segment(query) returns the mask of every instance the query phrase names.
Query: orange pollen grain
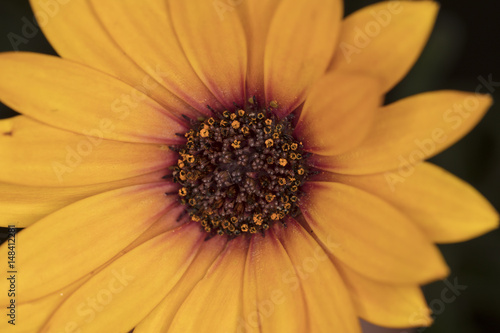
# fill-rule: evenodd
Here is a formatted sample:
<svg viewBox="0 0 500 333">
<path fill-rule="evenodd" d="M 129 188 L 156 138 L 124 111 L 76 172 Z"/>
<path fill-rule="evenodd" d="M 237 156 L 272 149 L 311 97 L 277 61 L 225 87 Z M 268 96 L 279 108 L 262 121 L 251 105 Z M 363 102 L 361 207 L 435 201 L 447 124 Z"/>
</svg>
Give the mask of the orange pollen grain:
<svg viewBox="0 0 500 333">
<path fill-rule="evenodd" d="M 202 129 L 200 132 L 200 136 L 205 138 L 209 136 L 209 131 L 206 129 Z"/>
<path fill-rule="evenodd" d="M 241 142 L 237 140 L 235 140 L 231 145 L 232 147 L 236 149 L 240 148 L 240 146 Z"/>
<path fill-rule="evenodd" d="M 266 200 L 266 201 L 270 202 L 274 200 L 275 196 L 276 195 L 268 194 L 267 194 L 265 198 Z"/>
<path fill-rule="evenodd" d="M 235 120 L 234 120 L 231 125 L 234 129 L 238 129 L 240 126 L 240 122 Z"/>
</svg>

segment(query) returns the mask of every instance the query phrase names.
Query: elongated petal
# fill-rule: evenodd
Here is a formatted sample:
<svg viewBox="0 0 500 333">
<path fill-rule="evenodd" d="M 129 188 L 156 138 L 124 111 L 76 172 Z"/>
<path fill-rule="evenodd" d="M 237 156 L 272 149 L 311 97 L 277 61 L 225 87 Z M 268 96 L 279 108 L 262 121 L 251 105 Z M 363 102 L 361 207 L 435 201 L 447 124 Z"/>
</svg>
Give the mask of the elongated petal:
<svg viewBox="0 0 500 333">
<path fill-rule="evenodd" d="M 226 15 L 233 15 L 237 10 L 243 21 L 247 38 L 248 52 L 247 85 L 247 96 L 255 96 L 261 101 L 265 101 L 264 82 L 264 60 L 267 38 L 272 20 L 281 1 L 282 0 L 256 1 L 244 1 L 235 6 L 228 6 L 223 0 L 217 0 L 214 3 L 218 5 L 220 10 L 220 16 L 224 19 Z"/>
<path fill-rule="evenodd" d="M 167 0 L 168 6 L 173 26 L 188 60 L 196 73 L 212 93 L 226 108 L 232 108 L 234 103 L 244 106 L 245 100 L 245 86 L 247 62 L 247 48 L 245 36 L 241 21 L 237 15 L 227 15 L 224 19 L 220 18 L 218 8 L 212 1 L 198 0 L 187 1 Z"/>
<path fill-rule="evenodd" d="M 6 320 L 0 321 L 0 330 L 3 332 L 13 332 L 26 333 L 39 332 L 46 322 L 57 308 L 69 297 L 84 281 L 78 281 L 78 282 L 64 288 L 56 292 L 33 301 L 26 303 L 19 303 L 16 298 L 16 311 L 15 326 L 14 326 Z M 0 294 L 0 304 L 7 304 L 10 300 L 5 301 L 7 294 L 5 292 L 5 296 Z"/>
<path fill-rule="evenodd" d="M 184 219 L 179 218 L 185 211 L 185 207 L 179 204 L 177 200 L 168 200 L 168 209 L 153 223 L 147 228 L 143 230 L 141 234 L 132 242 L 126 247 L 116 256 L 113 258 L 116 258 L 132 250 L 138 246 L 146 242 L 160 234 L 170 231 L 179 227 L 186 223 L 190 222 L 190 219 L 184 215 Z"/>
<path fill-rule="evenodd" d="M 154 78 L 170 91 L 197 109 L 200 113 L 211 114 L 206 105 L 210 105 L 214 108 L 218 106 L 218 102 L 196 74 L 191 66 L 184 53 L 175 34 L 168 14 L 166 1 L 160 0 L 144 0 L 139 7 L 135 0 L 125 0 L 127 1 L 114 2 L 92 1 L 94 9 L 109 33 L 125 52 L 129 56 L 146 72 Z"/>
<path fill-rule="evenodd" d="M 19 322 L 15 328 L 21 332 L 39 332 L 44 325 L 56 310 L 72 293 L 78 289 L 90 279 L 120 257 L 153 238 L 161 234 L 179 227 L 181 224 L 175 220 L 179 213 L 179 209 L 171 209 L 128 246 L 106 263 L 86 275 L 70 285 L 51 294 L 42 297 L 38 299 L 27 302 L 17 300 L 16 307 L 18 313 L 21 312 L 23 317 L 31 318 L 30 320 Z M 7 294 L 0 296 L 0 304 L 8 304 Z M 12 327 L 7 322 L 5 327 Z M 213 244 L 205 242 L 202 244 Z M 85 314 L 89 315 L 88 310 Z M 2 322 L 0 328 L 2 328 Z"/>
<path fill-rule="evenodd" d="M 158 182 L 165 173 L 161 171 L 141 176 L 134 177 L 118 181 L 85 186 L 69 187 L 37 187 L 0 183 L 0 226 L 7 227 L 5 226 L 14 224 L 17 228 L 25 228 L 44 217 L 72 203 L 93 195 L 112 190 L 128 186 Z"/>
<path fill-rule="evenodd" d="M 287 274 L 294 274 L 294 267 L 281 243 L 273 232 L 269 231 L 264 239 L 261 235 L 252 236 L 246 264 L 244 280 L 243 315 L 246 331 L 268 333 L 281 332 L 300 333 L 308 331 L 308 323 L 306 302 L 303 297 L 301 288 L 292 288 L 286 280 Z"/>
<path fill-rule="evenodd" d="M 104 263 L 124 248 L 153 223 L 169 208 L 169 198 L 164 196 L 164 192 L 172 190 L 172 186 L 165 183 L 157 183 L 130 187 L 107 192 L 79 201 L 52 214 L 19 233 L 18 242 L 23 245 L 22 250 L 17 253 L 17 261 L 22 270 L 30 279 L 25 281 L 19 291 L 19 301 L 29 301 L 48 294 L 70 284 Z M 8 249 L 6 243 L 0 249 L 0 253 L 6 256 Z M 7 280 L 0 280 L 0 286 L 7 288 Z"/>
<path fill-rule="evenodd" d="M 13 109 L 47 124 L 82 134 L 100 130 L 104 138 L 122 141 L 145 143 L 175 143 L 179 142 L 174 133 L 182 133 L 184 128 L 173 115 L 169 113 L 161 106 L 140 91 L 110 76 L 76 63 L 51 56 L 31 53 L 2 53 L 0 57 L 0 70 L 2 77 L 0 84 L 0 100 Z"/>
<path fill-rule="evenodd" d="M 378 81 L 371 78 L 358 75 L 347 75 L 334 72 L 327 75 L 314 85 L 306 100 L 295 131 L 297 135 L 303 142 L 306 150 L 313 153 L 323 155 L 337 155 L 358 146 L 368 133 L 378 108 L 382 103 L 382 98 L 378 88 Z"/>
<path fill-rule="evenodd" d="M 429 163 L 423 163 L 416 166 L 406 173 L 396 170 L 380 174 L 361 176 L 338 175 L 328 174 L 328 180 L 336 182 L 341 182 L 364 190 L 386 200 L 413 220 L 433 242 L 441 243 L 458 242 L 474 238 L 498 227 L 499 215 L 488 201 L 476 190 L 470 185 L 442 169 Z"/>
<path fill-rule="evenodd" d="M 93 277 L 66 300 L 40 332 L 64 331 L 70 321 L 75 328 L 79 328 L 83 332 L 128 332 L 146 316 L 175 285 L 185 272 L 196 255 L 203 240 L 204 235 L 199 231 L 199 225 L 190 224 L 158 236 L 133 250 L 116 260 L 107 267 Z"/>
<path fill-rule="evenodd" d="M 365 174 L 376 173 L 396 169 L 411 169 L 413 165 L 431 157 L 452 145 L 464 136 L 478 123 L 493 102 L 491 96 L 455 91 L 439 91 L 416 95 L 402 100 L 381 108 L 377 114 L 370 132 L 362 144 L 347 153 L 332 157 L 314 157 L 312 163 L 318 167 L 323 169 L 340 173 L 353 174 Z"/>
<path fill-rule="evenodd" d="M 421 284 L 444 277 L 448 274 L 448 269 L 439 251 L 409 219 L 383 200 L 356 188 L 339 183 L 319 182 L 311 182 L 307 185 L 305 199 L 301 203 L 301 209 L 307 221 L 316 235 L 329 249 L 331 253 L 343 263 L 362 275 L 381 282 L 404 284 Z"/>
<path fill-rule="evenodd" d="M 167 332 L 174 317 L 180 307 L 195 285 L 202 279 L 214 261 L 220 254 L 227 240 L 217 237 L 203 243 L 196 258 L 193 261 L 185 273 L 173 289 L 167 295 L 155 308 L 152 312 L 137 325 L 134 330 L 135 333 L 148 333 L 150 332 L 163 333 Z"/>
<path fill-rule="evenodd" d="M 413 2 L 407 1 L 383 1 L 360 10 L 347 17 L 342 24 L 338 47 L 335 57 L 329 70 L 355 72 L 376 76 L 382 80 L 381 88 L 383 92 L 387 92 L 403 78 L 415 63 L 424 47 L 431 32 L 438 10 L 438 4 L 433 1 L 418 1 Z"/>
<path fill-rule="evenodd" d="M 42 0 L 30 0 L 31 5 L 40 26 L 53 47 L 64 58 L 84 64 L 116 77 L 146 94 L 168 109 L 179 114 L 194 115 L 199 114 L 187 104 L 164 87 L 154 79 L 166 77 L 166 68 L 161 67 L 162 62 L 155 63 L 149 75 L 137 65 L 117 44 L 114 38 L 110 36 L 97 17 L 92 7 L 88 1 L 69 1 L 65 3 L 49 2 Z"/>
<path fill-rule="evenodd" d="M 429 326 L 432 322 L 427 304 L 419 285 L 407 286 L 402 286 L 377 282 L 358 274 L 344 265 L 340 264 L 338 266 L 341 273 L 348 288 L 358 316 L 372 323 L 385 327 L 389 327 L 400 328 Z"/>
<path fill-rule="evenodd" d="M 105 131 L 98 129 L 89 130 L 86 135 L 80 135 L 55 128 L 23 116 L 0 120 L 0 181 L 22 185 L 55 187 L 66 186 L 77 186 L 107 182 L 133 177 L 159 170 L 164 170 L 175 162 L 176 158 L 174 153 L 165 145 L 128 143 L 103 139 Z"/>
<path fill-rule="evenodd" d="M 235 332 L 243 329 L 240 316 L 242 311 L 243 279 L 248 243 L 242 236 L 229 242 L 226 248 L 210 268 L 204 278 L 199 281 L 177 312 L 169 329 L 168 333 L 201 332 Z"/>
<path fill-rule="evenodd" d="M 288 285 L 291 290 L 302 288 L 307 305 L 309 326 L 308 332 L 361 332 L 357 318 L 347 288 L 337 270 L 319 244 L 294 220 L 290 219 L 287 229 L 279 228 L 275 229 L 296 271 L 289 271 L 282 277 L 284 283 Z"/>
<path fill-rule="evenodd" d="M 264 66 L 266 98 L 267 103 L 273 100 L 278 101 L 280 108 L 278 112 L 283 115 L 292 111 L 303 102 L 307 91 L 316 80 L 325 72 L 332 57 L 338 36 L 343 9 L 341 0 L 282 0 L 272 20 L 267 39 L 266 45 Z"/>
</svg>

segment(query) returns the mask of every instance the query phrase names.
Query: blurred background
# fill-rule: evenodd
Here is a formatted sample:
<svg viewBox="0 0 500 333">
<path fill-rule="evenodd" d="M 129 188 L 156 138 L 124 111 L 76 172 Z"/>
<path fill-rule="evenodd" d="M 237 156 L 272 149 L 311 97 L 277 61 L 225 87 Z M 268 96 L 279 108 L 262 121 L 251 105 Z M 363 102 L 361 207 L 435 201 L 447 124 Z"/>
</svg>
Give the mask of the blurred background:
<svg viewBox="0 0 500 333">
<path fill-rule="evenodd" d="M 473 2 L 469 0 L 440 0 L 441 8 L 435 28 L 427 46 L 418 62 L 410 73 L 387 97 L 388 103 L 420 92 L 443 89 L 453 89 L 475 91 L 479 85 L 489 81 L 498 82 L 480 91 L 491 93 L 496 101 L 486 116 L 472 132 L 451 148 L 430 160 L 443 167 L 471 184 L 490 200 L 495 207 L 500 210 L 500 35 L 499 5 L 498 0 L 483 0 Z M 449 281 L 466 287 L 454 301 L 447 303 L 443 301 L 441 293 L 448 286 L 443 280 L 424 287 L 426 297 L 434 312 L 435 323 L 431 328 L 416 330 L 416 332 L 436 333 L 441 332 L 468 333 L 500 332 L 500 231 L 496 230 L 486 235 L 467 242 L 440 246 L 452 272 Z M 22 31 L 27 19 L 32 22 L 33 16 L 27 0 L 0 0 L 0 52 L 16 50 L 56 54 L 40 31 L 34 33 L 16 45 L 12 44 L 7 36 L 23 36 Z M 345 0 L 346 14 L 379 1 L 369 0 Z M 0 119 L 17 114 L 0 103 Z M 395 333 L 410 332 L 406 330 L 390 330 Z M 0 242 L 5 234 L 0 229 Z"/>
</svg>

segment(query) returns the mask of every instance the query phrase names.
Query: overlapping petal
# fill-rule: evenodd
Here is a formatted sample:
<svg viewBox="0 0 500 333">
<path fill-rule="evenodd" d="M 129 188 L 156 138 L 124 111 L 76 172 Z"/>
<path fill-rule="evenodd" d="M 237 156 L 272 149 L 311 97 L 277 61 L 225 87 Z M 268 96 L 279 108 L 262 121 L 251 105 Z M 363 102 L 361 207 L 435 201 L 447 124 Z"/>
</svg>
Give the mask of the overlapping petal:
<svg viewBox="0 0 500 333">
<path fill-rule="evenodd" d="M 347 289 L 339 273 L 319 244 L 293 219 L 289 219 L 287 229 L 274 228 L 296 271 L 287 271 L 283 276 L 283 283 L 293 290 L 302 289 L 307 306 L 307 317 L 309 328 L 306 332 L 344 332 L 348 333 L 361 332 L 357 318 Z"/>
<path fill-rule="evenodd" d="M 193 288 L 205 275 L 207 271 L 219 255 L 225 246 L 226 240 L 219 237 L 205 242 L 201 245 L 198 255 L 193 261 L 185 273 L 176 285 L 156 307 L 153 311 L 144 318 L 134 330 L 135 333 L 146 333 L 153 332 L 164 333 L 168 332 L 172 321 L 179 308 L 182 304 Z"/>
<path fill-rule="evenodd" d="M 425 45 L 432 30 L 438 9 L 438 4 L 433 1 L 384 1 L 373 5 L 365 7 L 350 15 L 342 22 L 341 33 L 339 39 L 338 48 L 329 70 L 334 71 L 343 71 L 360 73 L 381 78 L 381 91 L 386 92 L 394 86 L 406 75 L 418 58 Z"/>
<path fill-rule="evenodd" d="M 325 179 L 354 186 L 382 198 L 404 213 L 423 230 L 429 239 L 438 243 L 444 243 L 464 241 L 481 235 L 498 227 L 499 218 L 498 214 L 488 201 L 476 190 L 470 185 L 442 169 L 429 163 L 423 163 L 407 170 L 396 170 L 380 174 L 357 176 L 334 174 L 327 174 Z"/>
<path fill-rule="evenodd" d="M 340 28 L 340 24 L 343 11 L 343 2 L 339 0 L 282 0 L 277 9 L 270 26 L 266 42 L 264 64 L 264 78 L 266 103 L 275 100 L 279 103 L 280 108 L 277 113 L 281 115 L 285 115 L 291 112 L 304 101 L 307 92 L 312 84 L 324 74 L 333 55 Z"/>
<path fill-rule="evenodd" d="M 0 183 L 0 226 L 5 227 L 9 225 L 14 225 L 18 228 L 25 228 L 44 217 L 72 203 L 93 195 L 120 188 L 130 186 L 158 182 L 164 174 L 164 171 L 150 173 L 142 176 L 128 178 L 123 180 L 84 186 L 64 187 L 39 187 Z"/>
<path fill-rule="evenodd" d="M 308 320 L 307 315 L 308 311 L 301 287 L 292 286 L 288 277 L 295 274 L 295 269 L 287 253 L 273 231 L 269 231 L 265 238 L 260 235 L 253 236 L 250 243 L 243 282 L 243 318 L 246 331 L 251 332 L 271 333 L 278 332 L 302 333 L 308 331 Z"/>
<path fill-rule="evenodd" d="M 26 333 L 39 332 L 55 310 L 59 307 L 61 303 L 65 301 L 69 295 L 75 291 L 86 279 L 81 279 L 73 284 L 44 297 L 25 303 L 16 302 L 16 314 L 22 314 L 16 317 L 15 326 L 11 325 L 7 320 L 0 321 L 0 330 L 3 332 L 9 332 L 15 327 L 15 332 Z M 2 299 L 7 297 L 6 292 L 4 295 L 0 295 L 0 304 L 6 304 L 6 302 Z M 24 320 L 24 318 L 29 318 L 29 320 Z"/>
<path fill-rule="evenodd" d="M 247 45 L 242 23 L 237 14 L 220 17 L 217 7 L 214 2 L 201 0 L 184 1 L 168 0 L 167 5 L 170 17 L 176 34 L 187 58 L 196 73 L 212 93 L 227 108 L 232 108 L 234 103 L 241 105 L 245 105 L 245 87 L 247 64 Z"/>
<path fill-rule="evenodd" d="M 457 91 L 437 91 L 417 95 L 409 97 L 381 108 L 377 113 L 370 132 L 362 143 L 353 150 L 337 156 L 313 156 L 312 163 L 318 168 L 339 173 L 354 174 L 364 174 L 377 173 L 397 169 L 407 169 L 418 163 L 435 155 L 452 145 L 468 133 L 478 123 L 493 102 L 491 96 Z"/>
<path fill-rule="evenodd" d="M 0 70 L 2 77 L 0 84 L 0 100 L 13 109 L 49 125 L 82 134 L 100 130 L 104 138 L 127 142 L 150 143 L 178 143 L 179 139 L 173 133 L 183 133 L 185 128 L 178 118 L 142 92 L 117 79 L 85 66 L 55 57 L 31 53 L 2 53 L 0 57 Z"/>
<path fill-rule="evenodd" d="M 338 267 L 348 288 L 349 292 L 358 316 L 370 322 L 383 327 L 392 327 L 396 328 L 407 327 L 416 327 L 429 326 L 432 322 L 430 315 L 430 311 L 419 285 L 402 285 L 386 284 L 374 281 L 355 272 L 344 265 L 340 264 Z"/>
<path fill-rule="evenodd" d="M 243 281 L 245 262 L 248 249 L 248 242 L 242 236 L 227 243 L 227 247 L 209 269 L 204 278 L 198 282 L 179 309 L 174 318 L 168 332 L 173 333 L 181 333 L 193 331 L 200 332 L 235 332 L 244 330 L 244 324 L 240 316 L 242 309 Z"/>
<path fill-rule="evenodd" d="M 2 172 L 0 176 L 0 181 L 8 183 L 39 187 L 66 187 L 87 185 L 115 181 L 138 176 L 160 170 L 164 170 L 176 161 L 176 155 L 164 144 L 149 144 L 127 143 L 103 139 L 106 133 L 105 129 L 90 129 L 83 135 L 76 134 L 45 125 L 39 122 L 23 116 L 19 116 L 0 121 L 0 168 Z"/>
<path fill-rule="evenodd" d="M 378 88 L 378 80 L 360 75 L 348 75 L 334 72 L 324 76 L 314 85 L 307 97 L 295 130 L 295 134 L 303 143 L 306 151 L 321 155 L 337 155 L 345 152 L 359 145 L 368 133 L 379 107 L 382 103 L 382 96 Z"/>
<path fill-rule="evenodd" d="M 41 332 L 52 332 L 66 329 L 70 325 L 84 332 L 127 332 L 140 322 L 160 301 L 175 285 L 185 272 L 196 255 L 203 241 L 203 235 L 199 233 L 198 226 L 190 223 L 158 236 L 136 248 L 113 262 L 94 276 L 67 299 L 52 316 Z M 156 286 L 153 288 L 145 288 L 145 286 Z"/>
<path fill-rule="evenodd" d="M 448 269 L 439 251 L 423 233 L 407 217 L 384 201 L 366 192 L 344 184 L 327 182 L 309 182 L 305 187 L 305 194 L 301 202 L 301 210 L 314 233 L 329 250 L 331 254 L 340 260 L 344 264 L 362 275 L 384 283 L 411 284 L 421 284 L 445 277 L 448 273 Z"/>
<path fill-rule="evenodd" d="M 120 45 L 121 49 L 130 57 L 147 73 L 171 92 L 203 114 L 211 114 L 206 105 L 208 104 L 215 108 L 219 106 L 219 103 L 193 70 L 180 45 L 172 25 L 167 9 L 167 1 L 157 0 L 150 0 L 142 1 L 140 6 L 133 0 L 114 2 L 93 1 L 93 6 L 99 18 L 114 41 Z"/>
<path fill-rule="evenodd" d="M 30 319 L 29 321 L 18 322 L 15 329 L 21 332 L 39 332 L 48 320 L 64 301 L 92 277 L 105 268 L 120 257 L 146 242 L 154 238 L 159 235 L 177 228 L 181 225 L 176 219 L 180 212 L 178 207 L 170 210 L 154 223 L 136 239 L 129 245 L 123 249 L 112 259 L 73 283 L 48 295 L 42 297 L 35 300 L 26 301 L 17 299 L 16 308 L 18 312 Z M 210 248 L 210 251 L 205 252 L 206 255 L 216 256 L 218 252 L 215 250 L 214 242 L 205 242 L 201 245 L 206 249 Z M 84 315 L 89 315 L 89 309 L 82 309 L 81 303 L 79 309 L 79 314 Z M 6 298 L 8 294 L 0 295 L 0 304 L 7 304 Z M 11 325 L 7 321 L 0 323 L 0 328 L 4 327 L 3 324 L 10 329 Z M 220 247 L 224 244 L 224 240 L 219 239 L 218 246 Z M 96 303 L 91 303 L 92 299 L 86 304 L 94 307 Z M 193 267 L 190 265 L 190 271 L 195 270 L 198 266 Z"/>
<path fill-rule="evenodd" d="M 265 100 L 264 83 L 264 58 L 267 38 L 272 20 L 281 1 L 282 0 L 256 1 L 250 1 L 234 2 L 234 6 L 221 0 L 216 0 L 212 3 L 217 7 L 220 16 L 223 20 L 226 15 L 233 15 L 236 10 L 239 13 L 244 25 L 247 39 L 248 57 L 247 80 L 247 96 L 255 96 L 260 100 Z"/>
<path fill-rule="evenodd" d="M 164 107 L 180 114 L 195 115 L 199 114 L 185 102 L 161 85 L 156 79 L 165 79 L 165 70 L 158 65 L 162 63 L 156 63 L 152 70 L 147 73 L 136 64 L 120 47 L 113 36 L 109 34 L 99 20 L 89 1 L 47 2 L 43 0 L 30 0 L 31 5 L 40 26 L 53 47 L 64 58 L 84 64 L 120 79 L 131 86 L 136 88 L 160 103 Z"/>
<path fill-rule="evenodd" d="M 123 249 L 167 211 L 176 198 L 169 199 L 165 197 L 164 193 L 172 190 L 173 185 L 163 182 L 154 184 L 138 185 L 103 193 L 74 203 L 48 216 L 18 234 L 17 238 L 18 244 L 23 244 L 22 251 L 17 252 L 17 263 L 23 270 L 23 274 L 31 278 L 23 283 L 19 293 L 18 301 L 26 302 L 51 293 L 77 280 L 105 263 Z M 6 256 L 8 250 L 6 242 L 0 249 L 0 253 Z M 7 288 L 7 279 L 0 280 L 0 286 Z"/>
</svg>

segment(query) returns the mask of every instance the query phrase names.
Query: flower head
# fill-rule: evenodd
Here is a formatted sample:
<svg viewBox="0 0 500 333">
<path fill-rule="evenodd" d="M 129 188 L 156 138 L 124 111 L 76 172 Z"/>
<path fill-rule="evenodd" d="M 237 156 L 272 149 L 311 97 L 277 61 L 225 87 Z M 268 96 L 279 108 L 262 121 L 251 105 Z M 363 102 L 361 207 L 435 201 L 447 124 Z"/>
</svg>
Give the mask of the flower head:
<svg viewBox="0 0 500 333">
<path fill-rule="evenodd" d="M 497 227 L 498 215 L 486 200 L 470 186 L 424 160 L 442 151 L 466 134 L 482 117 L 492 102 L 490 96 L 456 91 L 429 92 L 383 106 L 383 96 L 408 72 L 424 46 L 438 10 L 435 1 L 380 2 L 342 19 L 342 0 L 160 1 L 93 1 L 70 1 L 57 7 L 59 12 L 44 24 L 44 32 L 62 58 L 28 53 L 0 53 L 0 100 L 24 115 L 0 121 L 2 224 L 26 228 L 18 236 L 18 269 L 25 277 L 16 300 L 20 312 L 30 314 L 25 331 L 127 332 L 135 327 L 134 332 L 360 332 L 358 317 L 386 327 L 426 326 L 432 322 L 419 286 L 448 275 L 448 268 L 434 243 L 463 241 Z M 43 18 L 44 1 L 32 0 L 33 9 Z M 5 258 L 10 248 L 3 244 L 0 251 Z M 0 281 L 1 290 L 9 289 L 5 279 Z M 5 306 L 9 301 L 3 294 L 0 303 Z"/>
</svg>

